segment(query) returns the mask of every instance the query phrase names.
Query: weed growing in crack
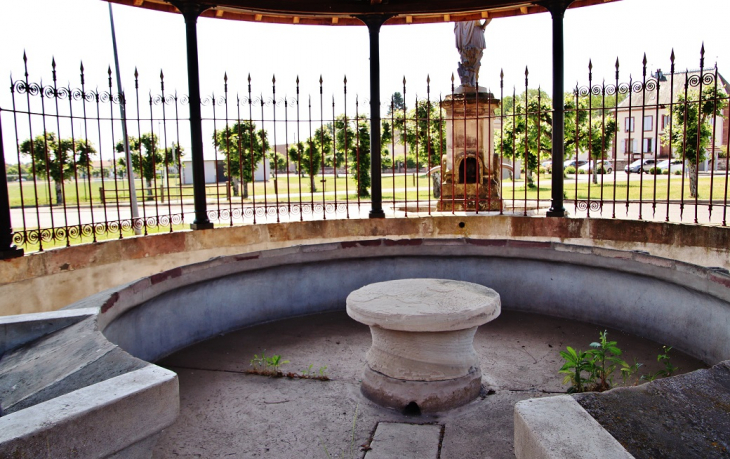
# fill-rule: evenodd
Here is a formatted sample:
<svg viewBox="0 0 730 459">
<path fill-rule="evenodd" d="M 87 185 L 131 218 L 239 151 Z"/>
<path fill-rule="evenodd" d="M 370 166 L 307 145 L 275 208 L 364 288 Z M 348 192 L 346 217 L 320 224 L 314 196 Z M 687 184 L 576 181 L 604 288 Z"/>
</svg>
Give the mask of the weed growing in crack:
<svg viewBox="0 0 730 459">
<path fill-rule="evenodd" d="M 571 384 L 566 392 L 571 393 L 591 391 L 603 392 L 614 387 L 614 373 L 618 369 L 621 375 L 624 386 L 631 384 L 637 384 L 641 381 L 652 381 L 660 377 L 669 377 L 679 369 L 671 363 L 669 353 L 671 347 L 663 346 L 664 352 L 657 357 L 657 361 L 664 364 L 665 369 L 636 378 L 639 368 L 643 365 L 635 361 L 631 366 L 620 358 L 622 352 L 618 347 L 616 341 L 608 341 L 606 330 L 599 334 L 599 341 L 590 344 L 591 349 L 583 351 L 567 346 L 566 351 L 559 351 L 565 362 L 558 373 L 565 375 L 563 384 Z"/>
<path fill-rule="evenodd" d="M 290 379 L 314 379 L 322 381 L 326 381 L 330 380 L 326 373 L 327 366 L 320 367 L 317 375 L 312 370 L 314 364 L 310 364 L 307 370 L 303 370 L 301 373 L 289 372 L 285 373 L 281 371 L 281 366 L 291 362 L 288 360 L 282 360 L 281 355 L 274 355 L 269 357 L 265 356 L 263 351 L 260 357 L 256 353 L 250 362 L 251 368 L 245 372 L 250 374 L 274 377 L 286 377 Z"/>
</svg>

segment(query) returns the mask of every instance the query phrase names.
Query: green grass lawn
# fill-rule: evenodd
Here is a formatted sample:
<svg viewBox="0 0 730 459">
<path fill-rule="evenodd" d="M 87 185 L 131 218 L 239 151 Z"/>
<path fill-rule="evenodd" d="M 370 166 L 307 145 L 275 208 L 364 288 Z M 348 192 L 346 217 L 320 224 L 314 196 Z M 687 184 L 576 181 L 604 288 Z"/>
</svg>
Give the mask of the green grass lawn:
<svg viewBox="0 0 730 459">
<path fill-rule="evenodd" d="M 681 200 L 692 200 L 689 191 L 689 180 L 685 177 L 683 185 L 681 176 L 657 177 L 656 184 L 652 175 L 634 175 L 629 176 L 630 181 L 607 182 L 601 185 L 601 175 L 598 184 L 583 182 L 576 183 L 573 175 L 566 178 L 564 189 L 566 199 L 581 199 L 627 200 L 654 200 Z M 312 193 L 310 178 L 282 174 L 276 181 L 248 183 L 248 199 L 231 196 L 232 202 L 251 203 L 255 196 L 257 204 L 263 200 L 275 202 L 277 194 L 281 203 L 289 196 L 293 202 L 311 202 L 357 200 L 357 184 L 351 175 L 336 177 L 329 175 L 323 179 L 319 176 L 315 177 L 316 192 Z M 430 177 L 399 174 L 393 175 L 384 174 L 382 178 L 383 201 L 422 200 L 432 197 Z M 504 199 L 549 199 L 551 194 L 551 175 L 541 175 L 539 182 L 535 179 L 534 186 L 526 189 L 524 180 L 504 180 L 502 186 Z M 65 182 L 66 206 L 75 206 L 78 202 L 101 204 L 100 193 L 101 182 L 80 181 L 77 186 L 75 182 Z M 56 206 L 54 185 L 43 182 L 34 183 L 25 181 L 22 185 L 22 195 L 25 206 L 49 205 L 49 192 Z M 727 186 L 724 174 L 719 174 L 714 177 L 699 177 L 699 200 L 710 199 L 710 185 L 712 180 L 712 196 L 714 201 L 723 201 Z M 170 188 L 165 190 L 165 199 L 157 202 L 179 201 L 181 193 L 184 200 L 193 200 L 192 186 L 183 186 L 181 192 L 177 178 L 169 180 Z M 128 203 L 127 183 L 123 180 L 105 180 L 104 185 L 108 203 L 115 203 L 115 184 L 119 192 L 120 203 Z M 221 200 L 227 200 L 226 183 L 206 185 L 206 191 L 209 200 L 218 195 Z M 10 182 L 8 187 L 11 207 L 19 207 L 21 203 L 21 185 L 17 182 Z M 142 181 L 138 179 L 136 183 L 138 200 L 142 201 Z M 157 187 L 168 184 L 162 180 L 157 180 Z M 149 188 L 144 184 L 145 198 Z"/>
</svg>

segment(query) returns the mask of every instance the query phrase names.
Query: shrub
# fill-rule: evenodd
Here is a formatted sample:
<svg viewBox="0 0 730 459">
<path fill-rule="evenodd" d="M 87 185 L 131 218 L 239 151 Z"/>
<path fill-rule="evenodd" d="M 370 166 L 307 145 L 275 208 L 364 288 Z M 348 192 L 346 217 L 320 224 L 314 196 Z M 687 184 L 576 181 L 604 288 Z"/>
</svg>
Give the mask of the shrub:
<svg viewBox="0 0 730 459">
<path fill-rule="evenodd" d="M 669 174 L 669 170 L 667 169 L 663 170 L 662 173 L 663 175 L 667 175 Z"/>
<path fill-rule="evenodd" d="M 654 175 L 661 174 L 661 169 L 660 169 L 656 167 L 653 167 L 649 169 L 649 174 L 650 174 Z"/>
<path fill-rule="evenodd" d="M 565 169 L 565 173 L 568 174 L 575 174 L 576 172 L 576 170 L 574 166 L 569 166 Z"/>
<path fill-rule="evenodd" d="M 586 173 L 585 169 L 578 169 L 578 174 L 586 174 Z"/>
<path fill-rule="evenodd" d="M 682 175 L 682 171 L 680 170 L 675 170 L 674 173 L 674 175 Z"/>
</svg>

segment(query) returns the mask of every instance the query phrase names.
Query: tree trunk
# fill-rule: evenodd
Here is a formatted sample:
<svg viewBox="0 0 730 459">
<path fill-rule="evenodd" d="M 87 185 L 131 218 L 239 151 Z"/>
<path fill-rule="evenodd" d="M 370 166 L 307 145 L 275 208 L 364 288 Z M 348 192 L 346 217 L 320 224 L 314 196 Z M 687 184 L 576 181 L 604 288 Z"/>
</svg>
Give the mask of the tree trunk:
<svg viewBox="0 0 730 459">
<path fill-rule="evenodd" d="M 247 181 L 244 179 L 242 179 L 241 182 L 241 190 L 242 198 L 247 198 L 249 197 L 248 190 Z"/>
<path fill-rule="evenodd" d="M 690 162 L 688 165 L 689 182 L 690 190 L 690 195 L 693 199 L 698 197 L 697 170 L 697 165 Z"/>
<path fill-rule="evenodd" d="M 147 189 L 147 201 L 151 201 L 154 200 L 152 186 L 152 180 L 150 179 L 146 179 Z"/>
<path fill-rule="evenodd" d="M 598 173 L 597 168 L 597 161 L 594 161 L 594 163 L 592 167 L 593 183 L 594 184 L 598 184 L 598 180 L 597 177 Z"/>
<path fill-rule="evenodd" d="M 233 178 L 231 180 L 231 186 L 234 198 L 239 196 L 239 183 L 237 179 Z"/>
<path fill-rule="evenodd" d="M 313 193 L 317 191 L 315 183 L 315 176 L 311 174 L 310 175 L 310 182 L 311 186 L 310 186 L 312 194 Z"/>
<path fill-rule="evenodd" d="M 64 204 L 63 192 L 62 187 L 62 181 L 55 181 L 54 184 L 55 184 L 56 198 L 57 204 L 61 205 Z"/>
</svg>

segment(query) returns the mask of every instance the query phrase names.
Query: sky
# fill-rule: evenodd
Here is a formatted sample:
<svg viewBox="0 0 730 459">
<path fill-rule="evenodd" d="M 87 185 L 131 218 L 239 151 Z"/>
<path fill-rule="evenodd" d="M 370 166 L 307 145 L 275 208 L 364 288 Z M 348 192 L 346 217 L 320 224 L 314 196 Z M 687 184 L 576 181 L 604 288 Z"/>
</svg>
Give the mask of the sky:
<svg viewBox="0 0 730 459">
<path fill-rule="evenodd" d="M 322 75 L 325 106 L 331 97 L 342 99 L 343 79 L 347 78 L 348 111 L 352 110 L 352 98 L 357 94 L 366 113 L 369 94 L 369 48 L 367 27 L 347 27 L 262 24 L 200 17 L 198 25 L 201 89 L 203 96 L 222 93 L 224 73 L 228 76 L 229 92 L 247 93 L 247 75 L 251 75 L 253 92 L 269 99 L 275 75 L 277 98 L 294 95 L 297 75 L 301 82 L 301 93 L 312 95 L 317 106 L 319 94 L 318 80 Z M 643 54 L 647 55 L 648 71 L 669 70 L 672 48 L 676 55 L 677 70 L 699 68 L 699 51 L 704 42 L 707 68 L 717 63 L 721 72 L 730 73 L 730 0 L 622 0 L 617 2 L 569 10 L 565 13 L 565 89 L 587 84 L 589 59 L 593 65 L 593 82 L 614 81 L 616 58 L 620 59 L 621 82 L 641 77 Z M 87 87 L 106 87 L 108 66 L 114 67 L 108 4 L 101 0 L 5 0 L 0 7 L 0 78 L 23 78 L 23 52 L 27 52 L 30 81 L 50 83 L 52 59 L 56 60 L 59 83 L 79 87 L 79 65 L 83 61 Z M 183 16 L 121 5 L 113 5 L 123 87 L 129 92 L 133 87 L 134 70 L 139 69 L 141 94 L 160 92 L 160 71 L 164 72 L 165 92 L 188 93 Z M 393 91 L 403 92 L 403 78 L 407 79 L 406 103 L 412 106 L 415 97 L 426 98 L 426 78 L 431 78 L 430 95 L 433 100 L 451 93 L 451 76 L 457 72 L 458 56 L 454 42 L 453 23 L 385 26 L 381 30 L 381 100 L 388 100 Z M 493 20 L 485 30 L 486 43 L 479 83 L 499 97 L 499 74 L 502 69 L 505 75 L 505 95 L 524 88 L 526 66 L 529 70 L 529 85 L 551 91 L 552 55 L 550 14 L 545 13 Z M 9 108 L 9 91 L 0 89 L 0 107 Z"/>
<path fill-rule="evenodd" d="M 674 47 L 678 68 L 698 68 L 701 43 L 706 47 L 706 66 L 730 67 L 730 35 L 726 32 L 730 19 L 730 0 L 624 0 L 565 12 L 566 87 L 587 83 L 588 60 L 592 59 L 594 80 L 613 80 L 616 57 L 621 61 L 621 81 L 640 76 L 643 53 L 647 54 L 649 71 L 669 68 L 669 56 Z M 228 74 L 230 87 L 245 91 L 247 74 L 252 76 L 254 92 L 270 93 L 272 76 L 277 76 L 277 94 L 293 93 L 295 77 L 299 76 L 304 93 L 318 93 L 317 81 L 322 74 L 326 94 L 341 95 L 343 78 L 347 76 L 349 93 L 369 96 L 369 47 L 366 27 L 346 27 L 262 24 L 200 17 L 198 25 L 202 93 L 221 92 L 224 72 Z M 6 0 L 0 8 L 0 77 L 23 76 L 23 51 L 27 52 L 31 80 L 50 79 L 50 59 L 55 56 L 60 80 L 78 84 L 79 63 L 83 61 L 88 80 L 105 85 L 107 68 L 113 61 L 108 5 L 102 0 Z M 123 85 L 132 85 L 134 68 L 138 67 L 142 88 L 159 88 L 159 70 L 163 70 L 167 89 L 187 90 L 183 16 L 120 5 L 113 5 Z M 454 46 L 453 23 L 445 24 L 384 26 L 381 32 L 381 85 L 384 98 L 402 88 L 403 76 L 407 81 L 407 98 L 425 96 L 427 75 L 431 77 L 431 94 L 449 94 L 451 73 L 455 73 L 459 56 Z M 500 69 L 505 70 L 505 88 L 524 86 L 525 66 L 529 68 L 530 86 L 551 87 L 551 20 L 548 13 L 493 20 L 486 30 L 486 44 L 479 83 L 497 93 Z"/>
</svg>

